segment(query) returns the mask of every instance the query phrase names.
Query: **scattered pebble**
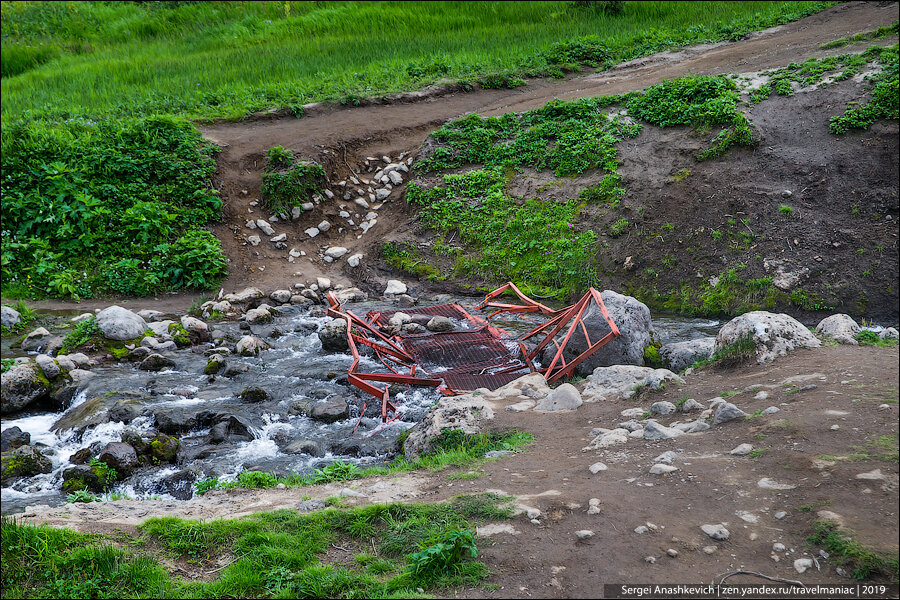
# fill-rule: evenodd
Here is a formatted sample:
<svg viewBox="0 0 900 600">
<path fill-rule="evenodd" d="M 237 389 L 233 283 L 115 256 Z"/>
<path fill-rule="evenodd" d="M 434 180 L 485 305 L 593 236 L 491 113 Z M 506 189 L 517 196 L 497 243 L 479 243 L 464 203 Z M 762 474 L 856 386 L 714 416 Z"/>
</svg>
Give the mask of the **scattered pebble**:
<svg viewBox="0 0 900 600">
<path fill-rule="evenodd" d="M 711 545 L 707 545 L 709 546 L 704 546 L 702 550 L 705 554 L 710 555 L 716 552 L 717 550 L 717 546 Z"/>
<path fill-rule="evenodd" d="M 780 520 L 784 519 L 787 515 L 788 514 L 784 511 L 780 511 L 773 514 L 776 519 Z"/>
<path fill-rule="evenodd" d="M 674 558 L 678 556 L 678 551 L 670 548 L 666 552 L 668 556 Z"/>
<path fill-rule="evenodd" d="M 813 560 L 809 558 L 802 558 L 794 560 L 794 567 L 797 572 L 801 574 L 803 573 L 813 566 Z"/>
<path fill-rule="evenodd" d="M 641 535 L 649 532 L 649 528 L 644 525 L 640 525 L 634 529 L 634 533 Z"/>
<path fill-rule="evenodd" d="M 721 524 L 704 524 L 699 528 L 711 538 L 720 541 L 729 539 L 731 533 Z"/>
<path fill-rule="evenodd" d="M 652 556 L 649 556 L 645 557 L 644 561 L 650 564 L 655 564 L 656 562 L 656 558 Z"/>
<path fill-rule="evenodd" d="M 593 464 L 589 467 L 589 471 L 593 474 L 596 474 L 609 468 L 602 462 L 598 462 Z"/>
<path fill-rule="evenodd" d="M 594 532 L 591 530 L 580 530 L 576 532 L 576 537 L 580 540 L 584 540 L 589 539 L 594 536 Z"/>
<path fill-rule="evenodd" d="M 785 545 L 779 542 L 778 542 L 774 544 L 773 543 L 773 548 L 772 548 L 774 552 L 785 552 L 787 549 Z"/>
<path fill-rule="evenodd" d="M 731 455 L 742 456 L 748 455 L 753 449 L 753 445 L 746 443 L 742 443 L 730 452 Z"/>
</svg>

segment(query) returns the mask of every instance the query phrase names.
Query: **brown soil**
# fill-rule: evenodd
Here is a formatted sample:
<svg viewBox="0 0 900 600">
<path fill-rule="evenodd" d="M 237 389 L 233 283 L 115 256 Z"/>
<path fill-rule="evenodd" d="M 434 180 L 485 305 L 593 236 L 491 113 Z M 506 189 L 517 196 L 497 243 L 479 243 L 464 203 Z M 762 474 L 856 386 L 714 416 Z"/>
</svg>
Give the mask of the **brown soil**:
<svg viewBox="0 0 900 600">
<path fill-rule="evenodd" d="M 804 541 L 823 509 L 837 514 L 860 542 L 883 552 L 897 552 L 898 528 L 898 348 L 827 346 L 819 349 L 797 351 L 770 364 L 723 369 L 708 368 L 685 377 L 685 384 L 620 402 L 590 403 L 567 413 L 508 412 L 498 403 L 493 428 L 530 431 L 536 439 L 527 450 L 478 467 L 485 474 L 473 480 L 450 478 L 457 470 L 358 480 L 349 485 L 368 497 L 346 499 L 347 504 L 400 501 L 443 501 L 460 494 L 492 491 L 515 497 L 518 504 L 542 511 L 537 525 L 521 514 L 509 522 L 518 534 L 497 533 L 479 542 L 481 557 L 493 572 L 486 582 L 500 587 L 457 590 L 456 597 L 597 597 L 603 583 L 709 583 L 738 568 L 810 584 L 848 582 L 837 570 L 837 560 L 826 560 Z M 331 484 L 299 489 L 214 491 L 188 502 L 128 501 L 29 509 L 23 516 L 30 520 L 115 536 L 151 516 L 177 516 L 196 519 L 231 518 L 279 508 L 294 508 L 302 497 L 328 498 L 348 484 Z M 774 405 L 780 412 L 737 421 L 667 441 L 629 440 L 626 445 L 600 451 L 584 451 L 594 427 L 614 428 L 623 409 L 691 397 L 703 403 L 722 394 L 750 415 Z M 655 457 L 669 449 L 679 454 L 673 464 L 680 469 L 668 475 L 649 475 Z M 727 525 L 729 540 L 715 543 L 699 529 L 706 523 Z M 800 575 L 793 568 L 794 559 L 814 555 L 820 566 Z M 741 443 L 751 443 L 761 456 L 731 456 L 730 451 Z M 762 489 L 757 483 L 765 477 L 794 488 L 782 490 Z M 178 575 L 209 579 L 191 566 L 176 565 Z M 772 545 L 782 543 L 791 551 L 774 562 Z M 639 535 L 633 529 L 650 521 L 659 530 Z M 590 498 L 600 499 L 600 514 L 587 514 Z M 578 530 L 594 530 L 595 536 L 583 542 L 575 538 Z M 601 460 L 609 469 L 592 475 L 589 467 Z M 760 583 L 754 576 L 740 576 L 728 582 Z M 340 563 L 343 551 L 333 547 L 327 555 Z M 878 469 L 877 479 L 857 478 Z M 769 393 L 766 399 L 753 399 L 760 390 Z M 679 552 L 675 559 L 666 554 L 670 548 Z M 678 417 L 660 417 L 665 425 Z"/>
<path fill-rule="evenodd" d="M 390 273 L 380 260 L 380 248 L 386 241 L 422 239 L 413 210 L 400 199 L 384 205 L 375 228 L 358 240 L 355 233 L 332 230 L 310 241 L 302 231 L 339 210 L 333 201 L 289 224 L 279 223 L 275 228 L 288 234 L 287 244 L 309 255 L 289 264 L 286 250 L 277 251 L 265 242 L 256 248 L 247 244 L 246 219 L 268 217 L 249 203 L 259 197 L 265 150 L 279 144 L 324 165 L 333 183 L 362 168 L 363 157 L 408 152 L 415 157 L 429 133 L 447 121 L 473 111 L 486 116 L 538 107 L 550 100 L 623 93 L 687 74 L 745 73 L 780 67 L 792 61 L 859 50 L 862 46 L 822 51 L 818 46 L 824 42 L 892 23 L 899 17 L 897 3 L 852 2 L 790 24 L 751 34 L 741 41 L 696 46 L 637 59 L 603 72 L 570 76 L 561 81 L 535 80 L 520 89 L 462 91 L 454 84 L 377 100 L 360 107 L 311 106 L 301 120 L 269 113 L 238 122 L 201 126 L 205 136 L 222 146 L 216 183 L 225 203 L 224 220 L 211 228 L 222 242 L 232 267 L 223 287 L 227 292 L 253 285 L 269 291 L 324 275 L 339 283 L 379 292 Z M 847 101 L 860 93 L 846 83 L 821 93 L 769 100 L 749 114 L 763 140 L 755 150 L 733 151 L 724 159 L 700 165 L 691 158 L 703 142 L 684 129 L 657 130 L 648 126 L 639 138 L 621 143 L 622 171 L 631 198 L 652 208 L 641 228 L 645 234 L 668 222 L 677 223 L 683 232 L 702 226 L 713 227 L 750 205 L 770 244 L 751 252 L 764 258 L 784 250 L 791 259 L 813 268 L 815 281 L 846 292 L 834 293 L 833 304 L 842 311 L 897 318 L 897 235 L 897 122 L 880 125 L 861 135 L 828 136 L 827 117 L 841 111 Z M 628 236 L 599 257 L 610 288 L 649 287 L 649 283 L 622 271 L 621 262 L 628 253 L 643 256 L 640 273 L 672 248 Z M 663 291 L 699 269 L 705 277 L 722 271 L 722 254 L 729 265 L 746 258 L 712 246 L 703 248 L 700 256 L 675 256 L 683 267 L 656 284 Z M 156 298 L 118 301 L 128 307 L 182 311 L 202 295 L 179 293 Z M 321 245 L 341 245 L 366 255 L 361 268 L 351 269 L 342 261 L 328 265 L 315 257 Z M 797 191 L 800 226 L 775 219 L 782 189 Z M 44 308 L 91 308 L 105 306 L 109 299 L 75 304 L 53 301 L 35 303 Z M 665 185 L 668 176 L 680 168 L 690 168 L 692 175 L 677 185 Z M 858 219 L 848 223 L 849 207 L 857 202 L 863 207 Z M 855 240 L 868 241 L 867 256 L 858 255 Z M 793 250 L 792 237 L 797 237 L 801 252 Z M 896 35 L 877 43 L 897 43 Z M 750 268 L 761 270 L 761 258 Z M 822 215 L 822 224 L 809 216 Z"/>
</svg>

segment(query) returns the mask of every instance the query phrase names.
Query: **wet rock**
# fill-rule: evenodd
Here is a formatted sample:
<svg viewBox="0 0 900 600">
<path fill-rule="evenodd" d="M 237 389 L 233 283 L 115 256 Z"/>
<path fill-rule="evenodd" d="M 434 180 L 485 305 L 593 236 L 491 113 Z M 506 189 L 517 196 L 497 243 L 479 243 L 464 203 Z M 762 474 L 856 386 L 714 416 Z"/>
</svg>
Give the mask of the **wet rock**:
<svg viewBox="0 0 900 600">
<path fill-rule="evenodd" d="M 119 306 L 113 305 L 101 311 L 96 316 L 96 323 L 104 338 L 118 341 L 131 340 L 144 334 L 148 327 L 144 319 L 133 312 Z"/>
<path fill-rule="evenodd" d="M 245 313 L 245 318 L 247 323 L 254 325 L 269 323 L 273 321 L 273 316 L 267 308 L 259 307 L 260 308 L 251 309 Z"/>
<path fill-rule="evenodd" d="M 548 395 L 537 403 L 533 410 L 539 412 L 571 411 L 576 409 L 583 404 L 581 395 L 573 385 L 568 383 L 564 383 L 551 391 Z"/>
<path fill-rule="evenodd" d="M 821 320 L 816 327 L 816 332 L 829 337 L 842 344 L 859 345 L 855 337 L 859 332 L 861 328 L 852 317 L 846 314 L 835 314 Z"/>
<path fill-rule="evenodd" d="M 324 400 L 313 405 L 309 409 L 307 414 L 311 419 L 326 423 L 332 423 L 349 417 L 349 407 L 345 398 L 337 396 L 332 398 Z"/>
<path fill-rule="evenodd" d="M 214 444 L 219 444 L 225 442 L 233 443 L 253 440 L 253 436 L 250 432 L 249 424 L 240 418 L 234 415 L 228 415 L 217 422 L 210 430 L 210 442 Z"/>
<path fill-rule="evenodd" d="M 0 434 L 0 451 L 5 452 L 9 450 L 13 450 L 21 446 L 30 445 L 31 439 L 30 433 L 24 432 L 17 426 L 13 426 L 3 430 Z"/>
<path fill-rule="evenodd" d="M 149 442 L 150 454 L 155 461 L 159 463 L 174 463 L 176 460 L 176 456 L 180 446 L 180 441 L 174 437 L 163 433 L 159 433 Z"/>
<path fill-rule="evenodd" d="M 177 349 L 177 345 L 172 339 L 164 342 L 160 342 L 156 339 L 148 336 L 142 339 L 140 343 L 140 347 L 136 348 L 129 353 L 129 357 L 140 358 L 145 358 L 155 353 L 174 351 Z M 142 349 L 146 349 L 148 353 L 141 352 Z"/>
<path fill-rule="evenodd" d="M 302 439 L 300 440 L 295 440 L 283 448 L 282 451 L 287 454 L 305 454 L 316 457 L 321 457 L 325 455 L 324 448 L 320 442 L 313 440 Z"/>
<path fill-rule="evenodd" d="M 99 454 L 98 459 L 114 469 L 119 475 L 120 480 L 129 475 L 138 464 L 138 458 L 136 450 L 129 444 L 122 442 L 110 442 L 103 448 Z"/>
<path fill-rule="evenodd" d="M 588 382 L 582 394 L 584 402 L 609 401 L 631 398 L 641 388 L 645 387 L 651 390 L 657 390 L 665 387 L 666 383 L 684 383 L 683 379 L 669 370 L 627 365 L 618 365 L 610 367 L 598 367 L 588 378 Z"/>
<path fill-rule="evenodd" d="M 172 405 L 162 404 L 153 406 L 149 409 L 155 420 L 157 429 L 162 433 L 171 434 L 175 434 L 186 433 L 198 426 L 197 411 L 197 407 Z"/>
<path fill-rule="evenodd" d="M 86 464 L 95 456 L 95 452 L 89 447 L 85 448 L 82 448 L 69 457 L 69 462 L 74 465 L 82 465 Z"/>
<path fill-rule="evenodd" d="M 632 297 L 623 295 L 610 290 L 604 290 L 601 295 L 608 312 L 620 332 L 620 336 L 610 341 L 576 368 L 576 372 L 583 375 L 589 375 L 598 367 L 608 367 L 614 365 L 634 365 L 639 366 L 644 364 L 644 352 L 651 340 L 651 321 L 650 312 L 646 305 Z M 599 340 L 611 330 L 598 307 L 592 302 L 581 318 L 592 340 Z M 567 359 L 573 358 L 586 350 L 588 346 L 583 335 L 572 336 L 565 350 Z M 556 352 L 555 347 L 546 349 L 542 355 L 543 364 L 549 364 Z"/>
<path fill-rule="evenodd" d="M 741 339 L 752 341 L 753 351 L 747 358 L 755 358 L 758 364 L 762 364 L 799 347 L 816 348 L 822 345 L 809 330 L 790 316 L 783 314 L 776 314 L 764 311 L 752 311 L 739 316 L 726 323 L 720 330 L 716 338 L 714 353 L 718 353 L 729 347 L 739 347 Z"/>
<path fill-rule="evenodd" d="M 318 336 L 321 342 L 323 350 L 333 352 L 346 352 L 349 348 L 347 338 L 347 323 L 345 319 L 339 318 L 326 323 L 322 329 L 318 332 Z"/>
<path fill-rule="evenodd" d="M 659 350 L 660 357 L 664 365 L 674 372 L 680 372 L 698 361 L 708 359 L 711 355 L 715 342 L 715 337 L 710 336 L 682 342 L 677 342 L 661 346 Z"/>
<path fill-rule="evenodd" d="M 245 389 L 239 394 L 242 401 L 252 403 L 262 402 L 269 398 L 269 395 L 267 391 L 259 387 L 249 387 Z"/>
<path fill-rule="evenodd" d="M 249 366 L 244 364 L 226 364 L 223 375 L 228 378 L 233 378 L 238 376 L 249 371 Z"/>
<path fill-rule="evenodd" d="M 52 463 L 50 459 L 42 454 L 37 448 L 29 445 L 23 445 L 0 454 L 0 480 L 4 483 L 22 477 L 29 477 L 43 473 L 50 473 L 52 469 Z"/>
<path fill-rule="evenodd" d="M 0 414 L 9 414 L 19 411 L 36 402 L 48 397 L 50 390 L 49 382 L 39 372 L 37 365 L 33 363 L 26 363 L 13 366 L 8 370 L 0 375 Z"/>
<path fill-rule="evenodd" d="M 21 322 L 21 316 L 19 312 L 12 308 L 7 306 L 2 306 L 0 309 L 0 324 L 8 329 L 11 329 Z"/>
<path fill-rule="evenodd" d="M 47 379 L 52 380 L 59 376 L 61 372 L 61 369 L 55 360 L 49 356 L 42 354 L 35 356 L 35 363 L 40 367 Z"/>
<path fill-rule="evenodd" d="M 106 488 L 106 482 L 102 480 L 98 475 L 95 468 L 85 465 L 75 465 L 75 466 L 64 469 L 62 477 L 63 481 L 62 488 L 63 492 L 70 493 L 81 491 L 90 491 L 96 493 L 102 493 Z"/>
<path fill-rule="evenodd" d="M 40 352 L 47 348 L 52 337 L 49 331 L 45 328 L 39 327 L 28 334 L 25 339 L 21 342 L 21 349 L 28 352 Z"/>
<path fill-rule="evenodd" d="M 197 475 L 188 470 L 181 470 L 162 478 L 157 483 L 156 491 L 170 495 L 178 500 L 190 500 L 193 496 L 194 488 L 193 486 L 197 479 Z"/>
<path fill-rule="evenodd" d="M 216 374 L 226 366 L 225 358 L 220 354 L 214 354 L 210 356 L 206 366 L 204 369 L 204 374 L 208 375 L 212 375 Z"/>
<path fill-rule="evenodd" d="M 108 417 L 110 421 L 116 422 L 120 422 L 127 424 L 143 414 L 144 410 L 143 399 L 139 398 L 123 398 L 115 403 L 108 411 Z"/>
<path fill-rule="evenodd" d="M 181 317 L 180 321 L 181 325 L 188 333 L 191 339 L 195 343 L 204 343 L 210 341 L 211 337 L 208 325 L 199 319 L 186 315 Z"/>
<path fill-rule="evenodd" d="M 256 337 L 252 336 L 244 336 L 237 342 L 235 352 L 242 356 L 257 356 L 262 351 L 269 348 L 268 344 Z"/>
<path fill-rule="evenodd" d="M 452 331 L 454 328 L 453 322 L 449 318 L 442 316 L 435 316 L 427 322 L 426 327 L 429 331 L 436 332 L 443 332 Z"/>
<path fill-rule="evenodd" d="M 717 406 L 713 419 L 713 425 L 718 425 L 737 419 L 741 419 L 747 416 L 745 412 L 741 410 L 733 404 L 726 402 L 720 402 Z"/>
<path fill-rule="evenodd" d="M 151 354 L 141 361 L 142 362 L 138 365 L 138 369 L 146 371 L 154 371 L 152 372 L 160 371 L 167 368 L 171 368 L 175 367 L 175 361 L 169 358 L 159 354 Z"/>
</svg>

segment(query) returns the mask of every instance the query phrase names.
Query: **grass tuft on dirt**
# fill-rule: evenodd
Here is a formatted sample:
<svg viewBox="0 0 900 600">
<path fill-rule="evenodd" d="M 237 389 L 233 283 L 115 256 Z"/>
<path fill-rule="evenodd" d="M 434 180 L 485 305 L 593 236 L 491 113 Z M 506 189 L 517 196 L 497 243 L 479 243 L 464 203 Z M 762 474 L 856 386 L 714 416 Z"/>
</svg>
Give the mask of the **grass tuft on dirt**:
<svg viewBox="0 0 900 600">
<path fill-rule="evenodd" d="M 817 520 L 814 524 L 814 532 L 806 539 L 810 544 L 821 547 L 829 553 L 829 559 L 845 566 L 849 569 L 851 578 L 862 581 L 879 576 L 888 577 L 895 584 L 900 576 L 900 564 L 896 555 L 887 555 L 876 551 L 858 542 L 851 533 L 841 529 L 834 523 L 829 521 Z"/>
</svg>

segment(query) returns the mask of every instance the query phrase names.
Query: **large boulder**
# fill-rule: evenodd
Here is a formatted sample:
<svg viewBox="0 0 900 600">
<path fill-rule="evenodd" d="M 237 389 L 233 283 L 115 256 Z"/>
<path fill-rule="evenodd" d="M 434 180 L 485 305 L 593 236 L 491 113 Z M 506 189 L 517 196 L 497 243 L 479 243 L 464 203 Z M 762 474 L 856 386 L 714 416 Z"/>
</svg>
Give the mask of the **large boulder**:
<svg viewBox="0 0 900 600">
<path fill-rule="evenodd" d="M 346 320 L 342 318 L 338 318 L 326 323 L 322 329 L 318 332 L 318 336 L 322 345 L 323 350 L 335 352 L 346 352 L 349 348 L 347 337 L 347 324 Z"/>
<path fill-rule="evenodd" d="M 0 324 L 8 329 L 11 329 L 21 322 L 21 317 L 19 312 L 12 308 L 7 306 L 2 306 L 0 309 Z"/>
<path fill-rule="evenodd" d="M 0 376 L 0 414 L 9 414 L 22 410 L 31 404 L 47 397 L 50 391 L 49 382 L 42 375 L 36 364 L 32 363 L 16 364 Z"/>
<path fill-rule="evenodd" d="M 571 411 L 578 408 L 582 403 L 581 395 L 573 385 L 568 383 L 564 383 L 553 390 L 544 398 L 539 401 L 534 408 L 535 411 L 540 412 Z"/>
<path fill-rule="evenodd" d="M 860 327 L 853 318 L 846 314 L 834 314 L 820 321 L 816 328 L 816 332 L 830 337 L 836 341 L 844 344 L 859 345 L 855 337 L 860 331 Z"/>
<path fill-rule="evenodd" d="M 412 428 L 404 446 L 404 452 L 407 460 L 414 460 L 418 455 L 434 450 L 434 439 L 439 437 L 443 429 L 459 430 L 468 435 L 483 433 L 494 418 L 494 405 L 484 397 L 468 394 L 443 398 L 431 408 L 423 420 Z"/>
<path fill-rule="evenodd" d="M 348 418 L 349 414 L 349 407 L 346 399 L 340 396 L 336 396 L 319 402 L 310 407 L 307 414 L 311 419 L 322 422 L 331 423 Z"/>
<path fill-rule="evenodd" d="M 196 474 L 188 470 L 181 470 L 164 477 L 156 482 L 156 490 L 162 493 L 168 494 L 178 500 L 190 500 L 193 495 L 193 485 L 197 478 Z"/>
<path fill-rule="evenodd" d="M 788 315 L 771 313 L 766 311 L 752 311 L 734 318 L 723 326 L 716 337 L 714 354 L 724 354 L 755 356 L 757 363 L 762 364 L 799 347 L 815 348 L 821 346 L 821 342 L 803 325 Z"/>
<path fill-rule="evenodd" d="M 687 341 L 668 344 L 662 346 L 659 350 L 660 357 L 664 365 L 674 372 L 680 372 L 698 361 L 707 359 L 711 356 L 716 337 L 709 336 Z"/>
<path fill-rule="evenodd" d="M 631 365 L 642 366 L 644 362 L 644 351 L 651 341 L 651 316 L 647 306 L 633 297 L 622 295 L 610 290 L 604 290 L 601 296 L 609 314 L 619 330 L 620 336 L 610 341 L 576 367 L 576 373 L 587 376 L 598 367 L 617 365 Z M 582 321 L 588 332 L 592 342 L 596 342 L 609 332 L 610 328 L 598 307 L 592 302 L 582 315 Z M 565 351 L 565 358 L 570 361 L 588 348 L 587 341 L 580 331 L 576 331 L 567 345 Z M 555 345 L 551 344 L 543 351 L 541 360 L 544 365 L 549 365 L 556 351 Z M 558 338 L 560 342 L 568 329 L 564 329 Z"/>
<path fill-rule="evenodd" d="M 582 393 L 582 397 L 585 402 L 612 401 L 630 398 L 643 387 L 654 391 L 664 388 L 668 382 L 683 384 L 684 380 L 673 372 L 666 369 L 657 369 L 628 365 L 617 365 L 609 367 L 598 367 L 587 379 L 587 384 Z"/>
<path fill-rule="evenodd" d="M 253 287 L 247 287 L 243 291 L 225 295 L 222 299 L 231 303 L 241 303 L 265 297 L 265 295 L 260 289 Z"/>
<path fill-rule="evenodd" d="M 121 341 L 126 340 L 131 340 L 143 335 L 148 328 L 147 324 L 143 318 L 131 311 L 113 304 L 96 315 L 96 323 L 102 334 L 106 339 Z"/>
<path fill-rule="evenodd" d="M 43 473 L 50 473 L 52 469 L 52 463 L 49 458 L 40 453 L 38 449 L 28 445 L 24 445 L 12 450 L 0 454 L 0 479 L 3 483 L 21 477 L 28 477 Z"/>
</svg>

